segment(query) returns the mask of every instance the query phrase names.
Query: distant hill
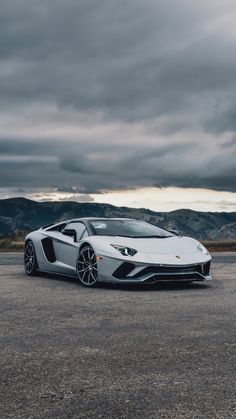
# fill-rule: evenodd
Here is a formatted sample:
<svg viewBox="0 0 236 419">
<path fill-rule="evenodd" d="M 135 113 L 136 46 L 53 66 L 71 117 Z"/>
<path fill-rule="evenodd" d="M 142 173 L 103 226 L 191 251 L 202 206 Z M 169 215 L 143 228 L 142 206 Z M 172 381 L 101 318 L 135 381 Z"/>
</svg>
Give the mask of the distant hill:
<svg viewBox="0 0 236 419">
<path fill-rule="evenodd" d="M 236 240 L 236 212 L 224 213 L 198 212 L 186 209 L 183 209 L 170 212 L 156 212 L 143 208 L 137 209 L 125 207 L 116 207 L 108 204 L 68 202 L 37 202 L 22 198 L 14 198 L 10 199 L 0 200 L 0 237 L 15 234 L 25 233 L 36 229 L 43 225 L 67 219 L 90 216 L 113 217 L 127 217 L 145 220 L 153 224 L 169 229 L 178 230 L 181 234 L 190 236 L 204 240 Z"/>
</svg>

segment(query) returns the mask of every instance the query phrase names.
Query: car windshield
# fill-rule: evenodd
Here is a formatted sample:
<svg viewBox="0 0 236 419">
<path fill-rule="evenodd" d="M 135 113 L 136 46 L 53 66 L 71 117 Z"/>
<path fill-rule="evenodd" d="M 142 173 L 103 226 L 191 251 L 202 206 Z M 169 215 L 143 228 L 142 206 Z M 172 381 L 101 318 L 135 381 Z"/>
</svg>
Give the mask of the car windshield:
<svg viewBox="0 0 236 419">
<path fill-rule="evenodd" d="M 90 221 L 90 225 L 95 235 L 104 236 L 118 236 L 140 238 L 161 238 L 172 237 L 173 234 L 163 229 L 143 221 L 129 220 L 111 220 L 98 220 Z"/>
</svg>

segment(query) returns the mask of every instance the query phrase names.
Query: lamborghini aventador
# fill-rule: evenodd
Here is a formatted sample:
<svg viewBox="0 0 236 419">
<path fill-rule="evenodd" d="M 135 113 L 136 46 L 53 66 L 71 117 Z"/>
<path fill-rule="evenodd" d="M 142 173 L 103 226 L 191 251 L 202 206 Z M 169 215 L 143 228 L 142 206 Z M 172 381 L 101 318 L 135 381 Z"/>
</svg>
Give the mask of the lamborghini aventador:
<svg viewBox="0 0 236 419">
<path fill-rule="evenodd" d="M 92 287 L 99 282 L 126 283 L 134 284 L 141 283 L 155 283 L 159 281 L 183 281 L 187 282 L 211 280 L 210 269 L 211 257 L 206 248 L 199 242 L 192 238 L 178 235 L 172 232 L 143 221 L 123 218 L 78 218 L 45 226 L 27 235 L 25 240 L 24 267 L 27 275 L 34 275 L 41 271 L 56 274 L 76 277 L 83 286 Z"/>
</svg>

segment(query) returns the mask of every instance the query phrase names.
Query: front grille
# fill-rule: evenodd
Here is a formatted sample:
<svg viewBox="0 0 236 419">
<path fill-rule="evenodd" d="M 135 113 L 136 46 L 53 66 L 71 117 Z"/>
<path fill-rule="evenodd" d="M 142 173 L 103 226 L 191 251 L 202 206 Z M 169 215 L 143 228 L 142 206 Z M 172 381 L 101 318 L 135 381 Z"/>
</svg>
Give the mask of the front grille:
<svg viewBox="0 0 236 419">
<path fill-rule="evenodd" d="M 159 275 L 153 276 L 144 281 L 146 282 L 144 283 L 154 283 L 158 280 L 165 281 L 175 281 L 177 280 L 181 282 L 181 281 L 188 280 L 186 281 L 193 280 L 202 280 L 204 279 L 200 277 L 197 272 L 195 273 L 191 273 L 180 275 L 174 275 L 176 274 L 168 275 Z"/>
<path fill-rule="evenodd" d="M 157 276 L 161 279 L 165 280 L 178 279 L 188 279 L 201 278 L 200 274 L 205 276 L 209 275 L 210 269 L 210 261 L 204 264 L 200 264 L 185 266 L 167 266 L 153 265 L 145 267 L 134 275 L 128 277 L 129 280 L 136 279 L 141 277 L 147 274 L 153 274 L 152 277 L 155 281 L 155 276 Z M 136 267 L 135 264 L 128 262 L 124 262 L 114 271 L 113 276 L 118 279 L 125 279 L 132 271 Z"/>
<path fill-rule="evenodd" d="M 150 266 L 145 268 L 139 272 L 134 275 L 134 279 L 135 278 L 142 276 L 146 274 L 151 273 L 162 274 L 160 273 L 169 274 L 167 273 L 174 274 L 178 274 L 178 273 L 182 274 L 190 272 L 194 272 L 198 273 L 203 274 L 202 265 L 198 264 L 199 265 L 185 266 Z"/>
</svg>

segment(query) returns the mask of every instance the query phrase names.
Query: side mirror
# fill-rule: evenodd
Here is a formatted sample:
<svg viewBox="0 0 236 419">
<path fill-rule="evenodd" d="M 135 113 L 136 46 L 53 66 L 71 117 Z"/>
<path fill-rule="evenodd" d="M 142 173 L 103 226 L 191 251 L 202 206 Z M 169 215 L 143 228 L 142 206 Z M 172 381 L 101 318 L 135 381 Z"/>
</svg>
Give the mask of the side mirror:
<svg viewBox="0 0 236 419">
<path fill-rule="evenodd" d="M 76 240 L 76 235 L 77 237 L 76 230 L 72 229 L 65 229 L 64 231 L 63 229 L 63 234 L 73 238 L 74 240 L 75 242 Z"/>
<path fill-rule="evenodd" d="M 177 236 L 181 235 L 179 234 L 181 233 L 177 230 L 168 230 L 169 232 Z"/>
</svg>

